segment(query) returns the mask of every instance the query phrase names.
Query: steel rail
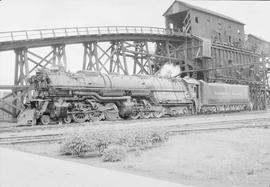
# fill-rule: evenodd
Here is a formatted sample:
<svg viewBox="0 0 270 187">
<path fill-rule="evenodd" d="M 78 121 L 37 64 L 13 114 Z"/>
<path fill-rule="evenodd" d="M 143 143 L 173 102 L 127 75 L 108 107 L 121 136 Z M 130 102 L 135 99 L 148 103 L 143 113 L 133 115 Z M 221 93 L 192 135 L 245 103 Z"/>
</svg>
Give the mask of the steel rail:
<svg viewBox="0 0 270 187">
<path fill-rule="evenodd" d="M 25 137 L 23 136 L 8 138 L 1 140 L 0 141 L 0 145 L 15 144 L 30 143 L 47 142 L 58 141 L 62 141 L 65 139 L 64 134 L 53 134 L 49 135 L 45 135 L 27 136 Z M 270 127 L 269 123 L 268 125 L 240 125 L 228 127 L 222 127 L 202 128 L 193 128 L 187 129 L 189 128 L 184 129 L 174 130 L 169 130 L 165 133 L 167 133 L 171 135 L 180 134 L 197 133 L 214 131 L 227 130 L 234 130 L 248 128 L 268 128 Z"/>
<path fill-rule="evenodd" d="M 51 125 L 43 125 L 25 126 L 7 125 L 1 125 L 0 123 L 0 132 L 19 132 L 26 131 L 41 130 L 62 129 L 68 127 L 84 127 L 89 125 L 86 123 L 70 123 L 72 124 L 57 125 L 59 124 Z M 150 121 L 150 120 L 154 122 L 160 120 L 160 118 L 153 118 L 149 119 L 137 119 L 137 121 L 145 122 L 146 121 Z M 265 118 L 262 118 L 258 119 L 251 119 L 245 120 L 248 122 L 258 122 L 262 120 L 265 120 Z M 203 116 L 203 114 L 199 114 L 195 116 L 181 116 L 181 118 L 187 118 L 192 117 L 194 118 Z M 123 122 L 128 122 L 128 120 L 116 120 L 118 121 L 113 121 L 114 125 L 116 125 Z M 102 121 L 101 123 L 104 125 L 111 125 L 112 121 Z M 219 113 L 215 114 L 210 114 L 204 115 L 208 117 L 209 117 L 217 115 L 225 114 L 227 113 Z M 171 117 L 167 118 L 165 117 L 161 120 L 168 121 L 166 120 L 171 120 L 180 117 Z M 260 114 L 263 111 L 256 111 L 256 113 Z M 220 123 L 225 123 L 229 121 L 227 121 L 220 121 Z M 233 120 L 233 122 L 239 122 L 239 120 Z M 245 114 L 245 111 L 243 111 L 242 114 Z M 236 114 L 236 112 L 234 113 L 229 113 L 232 114 Z M 217 122 L 212 122 L 215 123 Z M 1 136 L 0 139 L 1 141 Z"/>
<path fill-rule="evenodd" d="M 62 134 L 49 134 L 45 135 L 41 135 L 25 136 L 17 136 L 5 138 L 0 138 L 0 145 L 12 144 L 25 143 L 42 142 L 59 141 L 63 140 L 64 135 Z"/>
<path fill-rule="evenodd" d="M 237 123 L 232 125 L 230 124 L 220 124 L 221 122 L 204 123 L 194 124 L 187 124 L 184 126 L 179 126 L 173 125 L 165 127 L 164 126 L 166 133 L 167 133 L 171 135 L 180 134 L 196 133 L 207 132 L 225 130 L 234 130 L 246 128 L 270 128 L 270 124 L 249 124 L 248 123 L 258 121 L 253 119 L 251 120 L 237 120 L 227 121 L 225 121 L 229 123 L 233 122 Z M 47 142 L 58 141 L 62 141 L 66 138 L 63 136 L 67 133 L 54 133 L 50 134 L 33 135 L 27 136 L 12 136 L 1 138 L 0 139 L 0 145 L 15 144 L 28 143 Z M 243 123 L 243 121 L 245 121 L 247 124 L 244 125 L 239 123 Z M 132 127 L 127 127 L 126 130 L 132 129 Z M 160 130 L 160 126 L 156 126 L 158 127 L 151 127 L 154 128 L 159 128 Z M 139 127 L 142 128 L 147 127 L 147 125 L 143 127 Z M 124 129 L 119 129 L 120 132 Z M 92 131 L 95 130 L 94 128 Z"/>
<path fill-rule="evenodd" d="M 224 130 L 234 130 L 246 128 L 269 128 L 270 126 L 270 124 L 266 124 L 268 125 L 242 125 L 227 127 L 221 127 L 205 128 L 199 128 L 189 129 L 173 130 L 168 131 L 169 134 L 180 134 L 178 133 L 182 134 L 184 133 L 184 134 L 188 133 L 205 132 L 213 131 Z"/>
</svg>

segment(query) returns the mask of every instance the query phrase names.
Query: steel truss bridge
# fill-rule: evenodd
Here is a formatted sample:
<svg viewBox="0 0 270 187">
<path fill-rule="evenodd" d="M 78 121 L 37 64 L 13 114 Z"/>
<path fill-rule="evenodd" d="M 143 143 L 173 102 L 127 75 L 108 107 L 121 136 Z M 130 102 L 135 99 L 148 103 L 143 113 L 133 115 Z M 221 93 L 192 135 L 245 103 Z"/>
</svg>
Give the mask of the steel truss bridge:
<svg viewBox="0 0 270 187">
<path fill-rule="evenodd" d="M 203 63 L 210 57 L 205 57 L 203 53 L 203 41 L 199 38 L 176 30 L 153 27 L 125 26 L 112 26 L 108 27 L 105 26 L 101 27 L 80 27 L 16 31 L 6 32 L 0 32 L 0 52 L 13 50 L 15 54 L 14 85 L 1 85 L 0 89 L 8 89 L 12 91 L 10 94 L 6 95 L 0 99 L 0 109 L 15 119 L 22 108 L 23 103 L 29 92 L 29 88 L 27 85 L 27 81 L 31 74 L 38 68 L 46 68 L 57 65 L 67 68 L 68 63 L 66 46 L 73 44 L 81 44 L 83 52 L 82 70 L 91 70 L 109 73 L 136 74 L 145 74 L 150 75 L 156 73 L 165 62 L 172 62 L 181 66 L 182 71 L 188 71 L 192 70 L 192 77 L 197 78 L 197 70 L 203 67 Z M 219 44 L 211 45 L 210 51 L 216 55 L 222 55 L 219 51 L 223 50 L 230 55 L 229 51 L 234 51 L 231 55 L 236 57 L 240 55 L 242 59 L 247 58 L 250 62 L 257 61 L 258 56 L 246 50 L 233 48 Z M 50 47 L 50 51 L 46 54 L 34 51 L 35 48 Z"/>
</svg>

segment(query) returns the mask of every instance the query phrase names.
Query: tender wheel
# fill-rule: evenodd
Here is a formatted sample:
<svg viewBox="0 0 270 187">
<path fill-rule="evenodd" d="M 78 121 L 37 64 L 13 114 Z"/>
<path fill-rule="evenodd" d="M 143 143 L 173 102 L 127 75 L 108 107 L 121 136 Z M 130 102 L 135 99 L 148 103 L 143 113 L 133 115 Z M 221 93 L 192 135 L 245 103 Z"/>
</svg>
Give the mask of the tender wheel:
<svg viewBox="0 0 270 187">
<path fill-rule="evenodd" d="M 151 113 L 149 112 L 143 112 L 140 114 L 141 118 L 145 119 L 149 119 L 151 117 Z"/>
<path fill-rule="evenodd" d="M 230 110 L 229 106 L 225 105 L 225 112 L 229 112 Z"/>
<path fill-rule="evenodd" d="M 50 117 L 47 115 L 42 115 L 40 119 L 41 124 L 46 125 L 48 125 L 50 122 Z"/>
<path fill-rule="evenodd" d="M 69 124 L 72 122 L 72 117 L 68 115 L 68 116 L 63 119 L 64 123 Z"/>
<path fill-rule="evenodd" d="M 225 111 L 225 106 L 223 105 L 224 106 L 220 106 L 221 112 L 225 112 L 226 110 Z"/>
<path fill-rule="evenodd" d="M 213 109 L 213 113 L 217 113 L 217 109 L 214 105 Z"/>
<path fill-rule="evenodd" d="M 132 113 L 129 117 L 134 120 L 139 118 L 140 117 L 140 113 L 135 111 L 136 112 L 132 112 Z"/>
<path fill-rule="evenodd" d="M 176 111 L 176 116 L 179 117 L 181 116 L 181 112 L 180 111 Z"/>
<path fill-rule="evenodd" d="M 177 111 L 176 110 L 172 110 L 171 115 L 171 116 L 176 117 L 177 117 Z"/>
<path fill-rule="evenodd" d="M 184 115 L 188 114 L 188 112 L 187 108 L 184 108 L 182 111 Z"/>
<path fill-rule="evenodd" d="M 74 112 L 77 112 L 75 113 L 74 114 L 73 112 L 72 117 L 75 122 L 81 123 L 85 122 L 88 118 L 88 117 L 85 113 L 76 113 L 79 111 L 75 110 Z"/>
<path fill-rule="evenodd" d="M 217 113 L 220 113 L 221 111 L 220 106 L 217 106 L 216 109 L 217 109 Z"/>
<path fill-rule="evenodd" d="M 152 115 L 153 117 L 157 118 L 161 118 L 163 116 L 163 112 L 159 111 L 155 111 L 157 112 L 153 112 Z"/>
</svg>

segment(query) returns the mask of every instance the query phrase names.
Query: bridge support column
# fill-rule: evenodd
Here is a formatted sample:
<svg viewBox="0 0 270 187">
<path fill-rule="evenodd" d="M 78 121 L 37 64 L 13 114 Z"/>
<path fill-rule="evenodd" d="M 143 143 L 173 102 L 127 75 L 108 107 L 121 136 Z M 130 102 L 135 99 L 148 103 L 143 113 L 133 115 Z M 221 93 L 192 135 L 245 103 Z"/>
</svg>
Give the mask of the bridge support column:
<svg viewBox="0 0 270 187">
<path fill-rule="evenodd" d="M 67 63 L 66 56 L 65 45 L 55 45 L 57 46 L 52 46 L 53 50 L 52 64 L 55 65 L 56 65 L 64 67 L 65 71 L 67 68 Z"/>
<path fill-rule="evenodd" d="M 14 81 L 14 85 L 25 85 L 29 76 L 29 72 L 28 55 L 28 50 L 26 49 L 18 49 L 16 50 L 15 51 L 15 68 Z"/>
<path fill-rule="evenodd" d="M 102 69 L 100 68 L 101 64 L 100 59 L 98 57 L 98 51 L 97 42 L 93 42 L 89 43 L 85 43 L 83 44 L 84 48 L 83 65 L 83 70 L 99 71 Z M 106 67 L 105 70 L 107 70 Z"/>
<path fill-rule="evenodd" d="M 165 63 L 171 63 L 175 65 L 179 65 L 180 66 L 182 71 L 194 70 L 198 68 L 198 63 L 200 60 L 201 55 L 202 57 L 201 46 L 202 44 L 195 41 L 193 41 L 193 39 L 189 40 L 185 39 L 187 40 L 184 42 L 176 42 L 170 41 L 156 42 L 156 49 L 155 53 L 157 56 L 155 59 L 155 65 L 156 63 L 154 70 L 155 72 L 159 70 Z M 186 73 L 186 75 L 188 75 L 196 79 L 197 75 L 198 74 L 194 73 Z"/>
<path fill-rule="evenodd" d="M 28 54 L 28 50 L 26 49 L 16 49 L 15 52 L 15 63 L 14 86 L 22 86 L 27 85 L 27 82 L 29 78 L 29 71 Z M 22 91 L 24 90 L 19 90 L 15 89 L 17 90 L 12 90 L 12 98 L 6 97 L 6 100 L 12 100 L 12 105 L 9 105 L 13 108 L 12 111 L 13 117 L 16 117 L 19 111 L 22 109 L 24 100 L 26 96 L 28 96 L 27 92 Z"/>
<path fill-rule="evenodd" d="M 159 56 L 161 56 L 156 58 L 155 72 L 159 70 L 165 63 L 170 63 L 181 66 L 181 61 L 184 61 L 185 58 L 181 50 L 182 45 L 177 44 L 179 43 L 174 43 L 167 41 L 163 42 L 156 42 L 156 49 L 155 54 Z M 163 57 L 167 57 L 168 58 L 163 58 Z"/>
<path fill-rule="evenodd" d="M 134 55 L 133 58 L 134 62 L 133 67 L 133 74 L 144 74 L 149 75 L 153 74 L 153 65 L 155 64 L 153 60 L 153 58 L 149 51 L 149 47 L 147 42 L 146 41 L 142 42 L 137 42 L 135 41 L 133 45 L 134 49 L 133 52 L 131 50 L 127 50 Z M 130 46 L 132 46 L 131 44 Z"/>
<path fill-rule="evenodd" d="M 150 52 L 149 41 L 114 41 L 110 43 L 102 43 L 92 42 L 83 44 L 84 50 L 83 63 L 82 70 L 102 71 L 108 73 L 119 73 L 128 75 L 129 73 L 136 74 L 143 74 L 150 75 L 155 73 L 160 67 L 160 66 L 169 61 L 174 62 L 172 63 L 180 62 L 179 56 L 183 58 L 177 50 L 179 46 L 175 47 L 172 43 L 168 43 L 166 48 L 166 43 L 157 42 L 156 49 L 156 53 L 154 54 Z M 154 50 L 153 48 L 150 49 Z"/>
<path fill-rule="evenodd" d="M 29 69 L 28 50 L 25 48 L 21 49 L 16 49 L 15 52 L 15 61 L 14 82 L 14 86 L 4 86 L 0 88 L 6 90 L 11 90 L 11 93 L 8 93 L 4 95 L 0 98 L 0 104 L 1 102 L 0 110 L 2 111 L 10 117 L 6 116 L 4 120 L 9 120 L 16 119 L 16 118 L 21 109 L 22 110 L 25 97 L 28 97 L 29 91 L 29 90 L 24 87 L 27 83 L 29 76 Z"/>
<path fill-rule="evenodd" d="M 108 45 L 104 46 L 99 45 L 97 42 L 92 42 L 90 43 L 85 43 L 83 44 L 84 48 L 83 65 L 82 69 L 84 70 L 101 71 L 105 71 L 106 73 L 110 73 L 114 72 L 128 74 L 127 61 L 125 54 L 123 51 L 124 47 L 122 42 L 113 42 Z"/>
<path fill-rule="evenodd" d="M 120 73 L 124 73 L 122 74 L 128 75 L 129 74 L 127 60 L 127 55 L 125 43 L 122 41 L 119 41 L 115 42 L 111 42 L 112 48 L 110 56 L 111 57 L 110 62 L 110 70 L 113 72 Z"/>
<path fill-rule="evenodd" d="M 1 117 L 3 118 L 1 119 L 0 117 L 0 121 L 15 121 L 19 112 L 23 109 L 23 100 L 25 96 L 26 95 L 27 95 L 29 91 L 27 87 L 13 86 L 5 86 L 5 88 L 2 87 L 1 89 L 10 90 L 13 92 L 9 93 L 8 93 L 4 95 L 0 98 L 0 104 L 1 102 L 0 109 L 0 110 L 4 112 Z M 5 113 L 5 117 L 4 115 Z"/>
</svg>

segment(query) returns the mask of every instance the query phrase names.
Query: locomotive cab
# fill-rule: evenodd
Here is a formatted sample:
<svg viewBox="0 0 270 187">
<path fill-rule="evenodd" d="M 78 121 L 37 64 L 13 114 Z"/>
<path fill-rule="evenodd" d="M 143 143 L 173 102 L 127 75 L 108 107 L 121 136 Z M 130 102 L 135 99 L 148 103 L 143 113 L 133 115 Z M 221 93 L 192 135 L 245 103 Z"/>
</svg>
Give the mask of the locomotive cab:
<svg viewBox="0 0 270 187">
<path fill-rule="evenodd" d="M 199 91 L 199 85 L 200 85 L 199 81 L 196 80 L 189 77 L 185 77 L 184 79 L 183 77 L 184 83 L 185 81 L 186 86 L 188 89 L 188 91 L 190 95 L 190 97 L 193 103 L 193 107 L 195 110 L 194 112 L 198 111 L 200 106 L 199 100 L 200 96 Z"/>
</svg>

